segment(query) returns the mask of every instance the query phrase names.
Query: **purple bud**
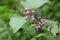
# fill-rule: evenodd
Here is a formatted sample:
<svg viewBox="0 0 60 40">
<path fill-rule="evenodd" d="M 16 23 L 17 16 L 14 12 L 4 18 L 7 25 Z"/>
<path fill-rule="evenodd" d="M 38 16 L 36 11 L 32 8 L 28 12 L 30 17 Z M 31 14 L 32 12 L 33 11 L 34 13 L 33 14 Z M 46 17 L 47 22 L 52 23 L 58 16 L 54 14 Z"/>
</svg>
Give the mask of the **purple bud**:
<svg viewBox="0 0 60 40">
<path fill-rule="evenodd" d="M 30 16 L 33 18 L 34 16 L 35 15 Z"/>
<path fill-rule="evenodd" d="M 33 10 L 32 12 L 33 16 L 35 14 L 35 10 Z"/>
<path fill-rule="evenodd" d="M 30 15 L 30 11 L 27 11 L 26 14 L 29 15 Z"/>
<path fill-rule="evenodd" d="M 39 25 L 36 26 L 37 30 L 38 29 L 42 27 Z"/>
<path fill-rule="evenodd" d="M 30 11 L 30 8 L 26 8 L 25 10 Z"/>
<path fill-rule="evenodd" d="M 35 20 L 35 18 L 32 14 L 31 19 L 31 20 Z"/>
<path fill-rule="evenodd" d="M 25 20 L 28 20 L 28 16 L 27 17 L 26 15 Z"/>
<path fill-rule="evenodd" d="M 45 19 L 41 19 L 40 22 L 41 24 L 45 24 Z"/>
<path fill-rule="evenodd" d="M 36 24 L 31 24 L 32 27 L 36 26 L 34 25 Z"/>
<path fill-rule="evenodd" d="M 30 8 L 27 8 L 28 11 L 30 11 Z"/>
<path fill-rule="evenodd" d="M 31 20 L 35 20 L 35 18 L 31 18 Z"/>
</svg>

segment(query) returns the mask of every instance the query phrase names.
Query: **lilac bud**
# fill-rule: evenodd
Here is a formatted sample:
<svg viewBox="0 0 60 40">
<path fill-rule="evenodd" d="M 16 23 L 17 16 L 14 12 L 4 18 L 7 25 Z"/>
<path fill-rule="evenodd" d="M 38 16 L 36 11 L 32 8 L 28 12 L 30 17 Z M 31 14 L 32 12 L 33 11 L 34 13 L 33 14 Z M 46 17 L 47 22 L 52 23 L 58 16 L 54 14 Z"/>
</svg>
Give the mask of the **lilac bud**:
<svg viewBox="0 0 60 40">
<path fill-rule="evenodd" d="M 36 24 L 31 24 L 32 27 L 36 26 L 34 25 Z"/>
<path fill-rule="evenodd" d="M 42 27 L 44 25 L 39 22 L 39 23 Z"/>
<path fill-rule="evenodd" d="M 35 15 L 30 16 L 33 18 L 34 16 Z"/>
<path fill-rule="evenodd" d="M 45 19 L 41 19 L 40 22 L 41 24 L 45 24 Z"/>
<path fill-rule="evenodd" d="M 26 15 L 25 20 L 28 20 L 28 16 L 27 17 Z"/>
<path fill-rule="evenodd" d="M 34 16 L 32 19 L 31 17 L 31 20 L 35 20 Z"/>
<path fill-rule="evenodd" d="M 27 11 L 26 14 L 29 15 L 30 15 L 30 11 Z"/>
<path fill-rule="evenodd" d="M 35 14 L 35 10 L 33 10 L 32 12 L 33 16 Z"/>
<path fill-rule="evenodd" d="M 27 12 L 27 8 L 26 7 L 24 11 Z"/>
<path fill-rule="evenodd" d="M 35 20 L 35 18 L 32 14 L 31 19 L 31 20 Z"/>
<path fill-rule="evenodd" d="M 30 11 L 30 8 L 27 8 L 28 11 Z"/>
<path fill-rule="evenodd" d="M 39 25 L 36 26 L 37 30 L 38 29 L 42 27 Z"/>
<path fill-rule="evenodd" d="M 25 10 L 30 11 L 30 8 L 26 8 Z"/>
</svg>

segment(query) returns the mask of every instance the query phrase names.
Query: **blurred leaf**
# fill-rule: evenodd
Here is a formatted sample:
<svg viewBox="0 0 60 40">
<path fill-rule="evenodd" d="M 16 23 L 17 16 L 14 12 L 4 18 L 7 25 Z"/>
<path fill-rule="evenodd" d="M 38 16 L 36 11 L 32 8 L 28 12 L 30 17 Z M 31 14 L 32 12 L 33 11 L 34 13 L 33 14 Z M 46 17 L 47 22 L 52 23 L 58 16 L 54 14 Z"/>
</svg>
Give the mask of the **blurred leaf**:
<svg viewBox="0 0 60 40">
<path fill-rule="evenodd" d="M 52 27 L 51 32 L 55 35 L 57 32 L 58 34 L 58 28 L 57 23 L 54 23 L 53 25 L 53 29 Z"/>
<path fill-rule="evenodd" d="M 10 24 L 9 22 L 10 25 L 13 29 L 13 33 L 16 33 L 22 26 L 26 21 L 25 21 L 24 17 L 20 17 L 16 16 L 17 17 L 12 17 L 10 20 Z"/>
<path fill-rule="evenodd" d="M 46 20 L 46 23 L 50 24 L 48 23 L 53 23 L 53 28 L 51 30 L 51 34 L 52 32 L 55 36 L 56 33 L 58 33 L 58 27 L 57 22 L 49 20 Z M 49 28 L 48 26 L 48 31 L 50 31 Z"/>
<path fill-rule="evenodd" d="M 23 0 L 21 3 L 23 6 L 33 8 L 37 8 L 48 2 L 48 0 L 27 0 L 24 2 Z"/>
<path fill-rule="evenodd" d="M 48 34 L 49 35 L 44 35 L 44 37 L 48 40 L 56 40 L 56 39 L 52 37 L 52 36 Z"/>
<path fill-rule="evenodd" d="M 58 40 L 60 40 L 60 35 L 58 35 Z"/>
<path fill-rule="evenodd" d="M 32 38 L 31 40 L 36 40 L 36 38 Z"/>
<path fill-rule="evenodd" d="M 60 2 L 57 2 L 55 6 L 56 6 L 58 11 L 60 11 Z"/>
<path fill-rule="evenodd" d="M 4 30 L 0 35 L 0 39 L 5 40 L 11 40 L 11 34 L 8 30 Z"/>
</svg>

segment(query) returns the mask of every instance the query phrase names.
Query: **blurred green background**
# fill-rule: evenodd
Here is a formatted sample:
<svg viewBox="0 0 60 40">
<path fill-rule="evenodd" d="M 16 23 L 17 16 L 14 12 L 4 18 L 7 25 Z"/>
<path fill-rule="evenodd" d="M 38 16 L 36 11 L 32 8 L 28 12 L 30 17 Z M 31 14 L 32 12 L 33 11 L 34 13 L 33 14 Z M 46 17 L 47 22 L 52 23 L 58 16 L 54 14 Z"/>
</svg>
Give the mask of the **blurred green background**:
<svg viewBox="0 0 60 40">
<path fill-rule="evenodd" d="M 57 38 L 57 39 L 52 37 L 50 34 L 39 37 L 34 37 L 41 33 L 43 33 L 46 31 L 42 30 L 37 31 L 33 29 L 35 28 L 31 28 L 29 23 L 28 22 L 15 33 L 13 33 L 13 28 L 15 27 L 12 28 L 9 24 L 9 23 L 11 19 L 11 17 L 15 16 L 13 17 L 18 16 L 20 16 L 20 21 L 22 18 L 21 17 L 25 16 L 22 14 L 24 10 L 24 8 L 29 7 L 32 9 L 36 10 L 36 16 L 38 17 L 39 16 L 43 16 L 41 17 L 49 20 L 57 21 L 58 23 L 59 28 L 60 26 L 60 0 L 0 0 L 0 40 L 60 40 L 60 34 Z M 22 22 L 26 22 L 22 20 L 23 21 L 19 23 L 21 24 Z M 15 21 L 14 20 L 14 22 L 15 22 Z M 12 24 L 13 24 L 13 23 L 12 22 Z M 16 27 L 17 27 L 17 26 L 16 25 Z M 14 29 L 14 31 L 15 31 L 15 30 Z"/>
</svg>

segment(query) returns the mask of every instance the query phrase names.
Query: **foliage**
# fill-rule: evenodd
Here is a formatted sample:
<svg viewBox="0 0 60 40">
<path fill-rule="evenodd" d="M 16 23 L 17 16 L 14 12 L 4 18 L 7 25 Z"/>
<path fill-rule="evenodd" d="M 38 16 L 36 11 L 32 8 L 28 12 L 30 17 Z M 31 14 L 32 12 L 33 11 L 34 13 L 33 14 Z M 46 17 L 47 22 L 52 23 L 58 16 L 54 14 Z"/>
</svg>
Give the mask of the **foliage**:
<svg viewBox="0 0 60 40">
<path fill-rule="evenodd" d="M 0 40 L 60 40 L 60 0 L 0 0 Z M 33 21 L 28 20 L 30 21 L 25 21 L 24 17 L 23 12 L 26 7 L 30 7 L 32 11 L 34 8 L 35 12 L 35 16 L 37 20 L 39 15 L 40 16 L 42 16 L 40 17 L 46 20 L 45 27 L 46 28 L 38 29 L 37 29 L 33 27 L 31 27 L 31 22 Z M 52 29 L 49 28 L 50 21 L 51 23 L 52 21 L 53 25 Z"/>
</svg>

